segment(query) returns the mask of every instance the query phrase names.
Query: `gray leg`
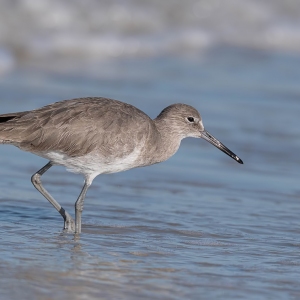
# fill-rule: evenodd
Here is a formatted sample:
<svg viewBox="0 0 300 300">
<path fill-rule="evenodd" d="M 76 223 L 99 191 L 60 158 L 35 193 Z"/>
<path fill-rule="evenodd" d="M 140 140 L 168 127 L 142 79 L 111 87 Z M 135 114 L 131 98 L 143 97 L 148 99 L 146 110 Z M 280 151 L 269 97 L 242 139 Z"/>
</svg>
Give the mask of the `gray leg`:
<svg viewBox="0 0 300 300">
<path fill-rule="evenodd" d="M 81 217 L 83 209 L 83 205 L 84 201 L 87 191 L 91 184 L 87 181 L 89 180 L 85 180 L 85 182 L 81 192 L 75 204 L 75 233 L 81 233 Z"/>
<path fill-rule="evenodd" d="M 31 180 L 33 185 L 55 208 L 61 215 L 63 217 L 64 221 L 64 228 L 65 230 L 74 232 L 75 226 L 74 222 L 72 218 L 61 206 L 49 193 L 42 185 L 40 177 L 51 167 L 52 167 L 52 163 L 50 161 L 49 163 L 45 165 L 45 166 L 32 176 Z"/>
</svg>

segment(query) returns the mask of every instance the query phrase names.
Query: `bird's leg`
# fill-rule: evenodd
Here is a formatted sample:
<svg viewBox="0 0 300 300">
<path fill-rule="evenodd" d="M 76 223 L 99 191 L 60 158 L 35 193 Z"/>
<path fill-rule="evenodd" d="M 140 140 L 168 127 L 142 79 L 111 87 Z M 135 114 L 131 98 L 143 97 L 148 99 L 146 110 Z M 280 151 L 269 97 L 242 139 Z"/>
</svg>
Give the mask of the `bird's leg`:
<svg viewBox="0 0 300 300">
<path fill-rule="evenodd" d="M 75 204 L 75 233 L 81 233 L 81 217 L 83 209 L 83 205 L 84 201 L 87 191 L 91 184 L 91 183 L 87 178 L 84 183 L 84 185 L 80 194 Z"/>
<path fill-rule="evenodd" d="M 50 162 L 47 164 L 37 172 L 33 175 L 31 179 L 32 183 L 37 190 L 54 206 L 56 210 L 60 213 L 64 220 L 64 228 L 65 230 L 74 232 L 75 228 L 75 224 L 72 218 L 63 208 L 50 194 L 42 185 L 40 177 L 51 167 L 52 167 L 52 163 Z"/>
</svg>

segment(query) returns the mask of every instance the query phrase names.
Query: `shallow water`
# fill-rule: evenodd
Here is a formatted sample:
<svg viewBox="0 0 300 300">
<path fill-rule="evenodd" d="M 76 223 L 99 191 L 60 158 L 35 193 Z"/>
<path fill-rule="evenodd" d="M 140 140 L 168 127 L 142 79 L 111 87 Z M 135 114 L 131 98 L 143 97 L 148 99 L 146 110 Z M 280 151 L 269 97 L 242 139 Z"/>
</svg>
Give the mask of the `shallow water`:
<svg viewBox="0 0 300 300">
<path fill-rule="evenodd" d="M 244 165 L 240 165 L 203 140 L 189 139 L 184 140 L 178 153 L 168 161 L 158 165 L 97 177 L 88 193 L 83 214 L 83 229 L 80 238 L 62 232 L 62 218 L 31 185 L 30 176 L 45 164 L 45 160 L 7 145 L 0 146 L 1 205 L 0 216 L 0 291 L 3 299 L 244 299 L 300 299 L 300 240 L 299 140 L 300 131 L 298 124 L 300 86 L 299 57 L 223 48 L 200 59 L 162 58 L 112 61 L 95 67 L 95 72 L 79 74 L 57 73 L 35 69 L 18 69 L 2 77 L 0 84 L 1 113 L 28 110 L 59 100 L 83 96 L 109 96 L 135 105 L 154 117 L 167 105 L 176 102 L 185 102 L 199 109 L 207 129 L 244 160 Z M 43 176 L 43 181 L 55 198 L 71 213 L 83 181 L 82 177 L 66 172 L 62 167 L 54 167 Z"/>
</svg>

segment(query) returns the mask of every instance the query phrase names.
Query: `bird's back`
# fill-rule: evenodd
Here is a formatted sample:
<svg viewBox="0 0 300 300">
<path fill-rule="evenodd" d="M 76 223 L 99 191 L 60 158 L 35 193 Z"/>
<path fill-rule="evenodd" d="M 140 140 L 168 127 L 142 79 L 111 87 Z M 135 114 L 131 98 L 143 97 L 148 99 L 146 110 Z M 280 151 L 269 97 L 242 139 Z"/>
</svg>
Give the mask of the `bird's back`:
<svg viewBox="0 0 300 300">
<path fill-rule="evenodd" d="M 82 98 L 57 102 L 46 106 L 36 110 L 11 114 L 0 115 L 0 143 L 14 144 L 23 150 L 32 152 L 39 155 L 46 152 L 57 151 L 65 154 L 71 157 L 77 157 L 86 155 L 94 151 L 100 151 L 104 156 L 109 157 L 113 155 L 119 157 L 124 157 L 133 151 L 153 129 L 153 121 L 143 112 L 131 105 L 113 99 L 90 97 L 92 98 Z"/>
</svg>

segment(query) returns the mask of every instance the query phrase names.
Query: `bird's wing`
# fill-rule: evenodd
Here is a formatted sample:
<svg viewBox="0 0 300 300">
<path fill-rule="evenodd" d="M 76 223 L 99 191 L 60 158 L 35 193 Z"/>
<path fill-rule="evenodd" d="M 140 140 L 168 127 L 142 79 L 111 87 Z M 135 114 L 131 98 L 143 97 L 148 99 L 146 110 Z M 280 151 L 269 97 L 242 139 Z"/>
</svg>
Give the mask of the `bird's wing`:
<svg viewBox="0 0 300 300">
<path fill-rule="evenodd" d="M 14 114 L 1 115 L 9 120 L 2 123 L 0 115 L 0 138 L 19 147 L 23 150 L 32 152 L 37 154 L 52 151 L 59 151 L 70 156 L 81 156 L 89 153 L 95 150 L 99 150 L 105 155 L 110 155 L 114 154 L 125 155 L 130 153 L 143 137 L 142 133 L 149 130 L 149 122 L 152 122 L 148 116 L 136 108 L 128 104 L 114 100 L 103 98 L 83 98 L 58 102 L 36 110 L 15 114 L 15 118 L 11 118 Z M 122 149 L 122 152 L 117 150 Z"/>
</svg>

